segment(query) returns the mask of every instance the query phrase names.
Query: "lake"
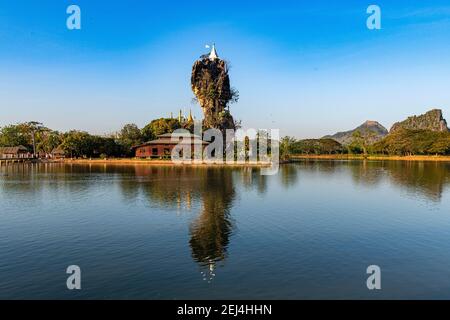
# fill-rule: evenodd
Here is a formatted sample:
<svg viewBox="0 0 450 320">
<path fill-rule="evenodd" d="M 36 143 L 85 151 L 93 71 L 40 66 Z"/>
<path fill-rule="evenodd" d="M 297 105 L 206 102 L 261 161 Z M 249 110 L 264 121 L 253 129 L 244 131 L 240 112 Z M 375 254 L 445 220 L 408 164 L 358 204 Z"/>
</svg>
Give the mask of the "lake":
<svg viewBox="0 0 450 320">
<path fill-rule="evenodd" d="M 282 166 L 276 176 L 261 176 L 258 168 L 242 168 L 45 164 L 0 166 L 0 298 L 73 299 L 89 298 L 118 299 L 344 299 L 450 299 L 450 163 L 385 161 L 313 161 L 309 160 Z M 82 270 L 82 290 L 69 291 L 66 286 L 66 267 L 77 264 Z M 366 270 L 369 265 L 379 265 L 382 273 L 382 290 L 370 292 L 366 286 L 367 275 Z"/>
</svg>

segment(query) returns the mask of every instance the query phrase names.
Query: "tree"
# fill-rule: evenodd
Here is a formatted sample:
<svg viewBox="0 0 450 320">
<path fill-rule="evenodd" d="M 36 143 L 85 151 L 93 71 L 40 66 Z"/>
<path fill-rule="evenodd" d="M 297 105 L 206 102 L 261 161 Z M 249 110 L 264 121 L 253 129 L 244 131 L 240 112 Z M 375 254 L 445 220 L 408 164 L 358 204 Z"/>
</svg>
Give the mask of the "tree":
<svg viewBox="0 0 450 320">
<path fill-rule="evenodd" d="M 439 132 L 428 130 L 416 130 L 401 128 L 399 128 L 381 141 L 374 145 L 374 151 L 378 153 L 383 153 L 400 155 L 431 154 L 445 155 L 450 153 L 450 132 Z"/>
<path fill-rule="evenodd" d="M 142 143 L 144 139 L 141 130 L 134 124 L 126 124 L 121 130 L 118 136 L 118 141 L 119 143 L 122 147 L 125 154 L 129 154 L 131 152 L 131 148 Z"/>
<path fill-rule="evenodd" d="M 119 140 L 125 143 L 132 144 L 136 144 L 142 142 L 142 135 L 141 131 L 137 126 L 136 124 L 126 124 L 121 130 L 119 134 Z"/>
<path fill-rule="evenodd" d="M 38 152 L 42 151 L 43 152 L 47 154 L 51 153 L 51 152 L 61 144 L 62 140 L 62 136 L 56 131 L 49 130 L 45 130 L 40 132 L 37 141 L 38 139 L 37 148 Z"/>
<path fill-rule="evenodd" d="M 350 148 L 353 152 L 361 150 L 365 156 L 367 153 L 367 140 L 363 134 L 358 130 L 356 130 L 352 135 L 352 140 L 349 146 Z"/>
<path fill-rule="evenodd" d="M 450 154 L 450 135 L 447 135 L 447 137 L 441 137 L 434 141 L 430 147 L 429 146 L 428 152 L 434 154 L 438 154 L 443 155 Z"/>
<path fill-rule="evenodd" d="M 91 152 L 91 156 L 95 156 L 95 157 L 99 156 L 103 158 L 107 156 L 110 157 L 122 156 L 124 153 L 123 146 L 117 143 L 113 137 L 108 137 L 92 136 L 92 145 L 93 149 Z M 130 150 L 125 150 L 127 154 Z"/>
<path fill-rule="evenodd" d="M 167 118 L 161 118 L 152 121 L 142 129 L 142 135 L 145 140 L 151 140 L 155 139 L 159 135 L 165 134 L 167 133 L 171 133 L 177 129 L 181 128 L 181 125 L 177 119 Z"/>
<path fill-rule="evenodd" d="M 5 147 L 10 147 L 22 145 L 26 147 L 30 147 L 29 142 L 28 136 L 27 135 L 24 131 L 22 126 L 20 125 L 9 125 L 0 129 L 0 146 Z"/>
<path fill-rule="evenodd" d="M 64 134 L 62 140 L 61 147 L 65 152 L 68 155 L 72 157 L 103 157 L 110 156 L 114 157 L 123 155 L 122 146 L 117 143 L 114 137 L 107 137 L 92 135 L 86 132 L 73 130 Z"/>
<path fill-rule="evenodd" d="M 341 144 L 333 139 L 319 139 L 317 141 L 319 148 L 321 154 L 332 154 L 341 153 L 343 152 L 343 148 Z"/>
<path fill-rule="evenodd" d="M 36 134 L 42 131 L 48 129 L 44 127 L 42 123 L 35 121 L 29 121 L 31 122 L 27 122 L 20 125 L 23 129 L 23 131 L 30 135 L 31 139 L 31 142 L 33 150 L 33 151 L 34 156 L 37 152 L 36 147 Z"/>
<path fill-rule="evenodd" d="M 280 142 L 280 156 L 282 160 L 288 160 L 293 151 L 293 147 L 296 141 L 295 138 L 287 136 L 286 136 L 282 138 Z"/>
<path fill-rule="evenodd" d="M 299 140 L 292 143 L 291 152 L 294 154 L 331 154 L 342 153 L 343 149 L 342 145 L 338 142 L 332 139 L 327 138 L 325 139 L 311 139 Z"/>
<path fill-rule="evenodd" d="M 73 130 L 64 134 L 63 142 L 62 142 L 61 146 L 66 153 L 71 155 L 71 157 L 88 157 L 94 155 L 94 141 L 93 137 L 86 132 Z"/>
</svg>

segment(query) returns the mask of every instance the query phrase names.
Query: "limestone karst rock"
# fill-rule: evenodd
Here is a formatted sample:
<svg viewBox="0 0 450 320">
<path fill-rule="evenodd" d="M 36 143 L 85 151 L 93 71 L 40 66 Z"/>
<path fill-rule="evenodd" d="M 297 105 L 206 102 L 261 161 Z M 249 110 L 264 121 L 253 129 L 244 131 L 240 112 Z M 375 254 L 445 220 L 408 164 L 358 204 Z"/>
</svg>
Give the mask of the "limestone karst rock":
<svg viewBox="0 0 450 320">
<path fill-rule="evenodd" d="M 406 129 L 419 130 L 427 130 L 439 132 L 449 131 L 446 120 L 443 117 L 442 110 L 434 109 L 422 115 L 409 117 L 409 118 L 401 122 L 398 122 L 393 125 L 390 131 L 391 134 L 401 128 Z"/>
<path fill-rule="evenodd" d="M 357 130 L 364 137 L 368 140 L 369 144 L 371 144 L 381 140 L 386 136 L 387 136 L 388 132 L 386 128 L 376 121 L 367 121 L 360 126 L 352 130 L 343 132 L 339 132 L 333 135 L 329 135 L 322 138 L 325 139 L 333 139 L 338 142 L 344 145 L 350 144 L 354 140 L 353 135 Z"/>
<path fill-rule="evenodd" d="M 192 70 L 191 83 L 192 89 L 202 109 L 204 115 L 203 126 L 205 129 L 212 128 L 216 128 L 223 131 L 226 129 L 235 129 L 235 125 L 234 120 L 228 109 L 228 104 L 236 99 L 236 94 L 230 86 L 230 82 L 227 65 L 225 61 L 218 58 L 214 46 L 210 55 L 202 57 L 194 63 Z"/>
</svg>

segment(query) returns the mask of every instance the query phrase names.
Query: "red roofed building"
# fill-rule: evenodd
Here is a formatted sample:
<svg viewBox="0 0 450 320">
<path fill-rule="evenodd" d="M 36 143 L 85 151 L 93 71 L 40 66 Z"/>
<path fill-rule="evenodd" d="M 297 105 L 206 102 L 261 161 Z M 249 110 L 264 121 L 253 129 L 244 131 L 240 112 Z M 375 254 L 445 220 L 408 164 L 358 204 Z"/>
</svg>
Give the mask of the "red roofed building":
<svg viewBox="0 0 450 320">
<path fill-rule="evenodd" d="M 140 158 L 170 158 L 172 151 L 174 147 L 180 144 L 190 144 L 192 154 L 194 151 L 194 145 L 201 145 L 202 151 L 209 143 L 204 141 L 198 136 L 193 134 L 187 133 L 186 134 L 182 133 L 169 133 L 167 134 L 159 135 L 156 140 L 150 141 L 145 143 L 138 146 L 133 147 L 135 153 L 135 157 Z"/>
</svg>

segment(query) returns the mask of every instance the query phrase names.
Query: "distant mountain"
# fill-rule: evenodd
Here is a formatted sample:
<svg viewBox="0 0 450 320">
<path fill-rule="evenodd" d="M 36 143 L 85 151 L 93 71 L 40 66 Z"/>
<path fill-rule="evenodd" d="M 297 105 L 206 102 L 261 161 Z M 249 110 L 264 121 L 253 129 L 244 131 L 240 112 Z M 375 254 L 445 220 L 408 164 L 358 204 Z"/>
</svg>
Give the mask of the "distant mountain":
<svg viewBox="0 0 450 320">
<path fill-rule="evenodd" d="M 401 122 L 396 123 L 391 127 L 390 133 L 394 132 L 401 128 L 405 129 L 414 130 L 428 130 L 438 132 L 447 132 L 449 131 L 446 120 L 444 119 L 442 114 L 442 110 L 434 109 L 424 114 L 419 116 L 412 116 Z"/>
<path fill-rule="evenodd" d="M 351 143 L 353 139 L 353 134 L 358 131 L 359 131 L 362 136 L 367 138 L 369 143 L 373 143 L 377 142 L 381 140 L 386 136 L 387 136 L 389 132 L 386 128 L 376 121 L 367 121 L 360 126 L 352 130 L 343 132 L 339 132 L 333 135 L 329 135 L 322 138 L 323 139 L 333 139 L 343 145 L 347 145 Z"/>
</svg>

